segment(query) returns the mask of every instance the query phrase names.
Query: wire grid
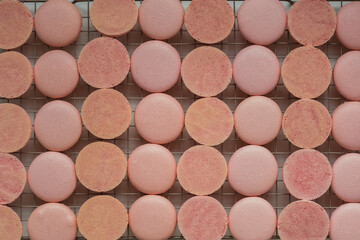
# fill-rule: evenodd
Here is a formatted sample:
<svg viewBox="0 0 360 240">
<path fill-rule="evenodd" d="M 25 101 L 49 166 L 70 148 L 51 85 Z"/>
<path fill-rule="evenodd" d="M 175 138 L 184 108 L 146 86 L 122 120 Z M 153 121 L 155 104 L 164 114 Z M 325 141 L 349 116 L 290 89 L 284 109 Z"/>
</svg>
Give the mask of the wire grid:
<svg viewBox="0 0 360 240">
<path fill-rule="evenodd" d="M 279 167 L 279 174 L 276 182 L 271 190 L 261 196 L 273 206 L 278 215 L 287 204 L 296 200 L 287 191 L 282 181 L 282 167 L 287 157 L 298 148 L 289 143 L 282 131 L 275 140 L 265 145 L 276 157 Z M 69 46 L 61 48 L 72 55 L 77 59 L 82 48 L 86 43 L 93 39 L 101 36 L 90 23 L 89 12 L 91 1 L 87 0 L 77 0 L 73 2 L 78 8 L 82 16 L 82 26 L 81 33 L 77 41 Z M 25 190 L 16 201 L 8 205 L 17 212 L 21 219 L 23 227 L 22 240 L 29 239 L 26 226 L 31 213 L 37 206 L 46 203 L 36 197 L 26 184 Z M 38 110 L 46 103 L 53 100 L 44 96 L 32 85 L 26 93 L 19 98 L 9 100 L 0 98 L 0 102 L 10 102 L 22 106 L 28 113 L 33 121 Z M 229 36 L 219 44 L 211 45 L 224 51 L 232 62 L 239 51 L 250 45 L 239 33 L 236 18 L 235 24 Z M 110 141 L 120 147 L 127 156 L 137 147 L 146 143 L 139 135 L 132 120 L 130 127 L 122 136 Z M 14 50 L 25 54 L 33 65 L 41 55 L 50 50 L 57 49 L 48 46 L 41 42 L 34 31 L 27 43 Z M 143 195 L 134 188 L 126 177 L 122 183 L 112 191 L 104 193 L 117 198 L 129 209 L 133 202 Z M 130 72 L 125 81 L 115 88 L 124 94 L 130 102 L 133 114 L 138 102 L 145 96 L 150 94 L 136 86 Z M 193 49 L 202 45 L 191 37 L 184 26 L 181 31 L 167 42 L 177 49 L 182 59 Z M 21 151 L 14 153 L 23 163 L 27 170 L 34 157 L 47 150 L 40 145 L 33 132 L 30 141 Z M 286 30 L 282 37 L 275 43 L 268 46 L 277 56 L 281 64 L 289 52 L 300 45 L 292 38 Z M 227 213 L 236 202 L 244 197 L 234 191 L 227 181 L 218 191 L 211 195 L 222 203 Z M 75 192 L 63 203 L 71 208 L 76 214 L 83 203 L 91 197 L 100 194 L 88 190 L 78 182 Z M 177 84 L 165 93 L 175 97 L 182 105 L 185 111 L 198 97 L 191 93 L 184 85 L 180 78 Z M 144 42 L 151 39 L 142 33 L 138 24 L 126 35 L 118 38 L 126 47 L 131 55 L 135 48 Z M 216 96 L 221 99 L 234 111 L 237 105 L 248 96 L 239 90 L 232 81 L 225 91 Z M 281 80 L 273 91 L 266 95 L 278 103 L 283 113 L 289 104 L 297 100 L 294 96 L 288 93 Z M 335 88 L 332 81 L 329 87 L 317 100 L 324 104 L 331 113 L 339 105 L 345 101 Z M 173 142 L 165 145 L 174 155 L 177 160 L 185 150 L 196 144 L 184 129 L 180 137 Z M 80 111 L 84 100 L 94 89 L 88 85 L 81 79 L 79 84 L 73 94 L 63 99 L 72 104 Z M 325 154 L 331 163 L 344 153 L 349 152 L 338 145 L 330 135 L 327 141 L 316 149 Z M 319 48 L 329 57 L 332 67 L 340 56 L 348 50 L 341 46 L 335 36 L 330 41 Z M 173 187 L 167 192 L 162 195 L 170 200 L 178 210 L 184 201 L 192 196 L 181 188 L 177 180 Z M 225 157 L 227 161 L 235 151 L 246 144 L 237 138 L 234 130 L 227 141 L 216 147 Z M 65 153 L 75 161 L 77 155 L 82 148 L 92 142 L 101 140 L 92 135 L 84 127 L 79 142 Z M 329 216 L 335 208 L 343 203 L 330 190 L 316 201 L 325 208 Z M 30 0 L 22 0 L 34 15 L 44 1 Z M 235 18 L 238 9 L 243 1 L 232 0 L 227 2 L 233 7 Z M 342 1 L 329 1 L 336 11 L 351 0 L 347 2 Z M 129 228 L 120 239 L 136 239 Z M 171 239 L 184 239 L 177 228 Z M 289 0 L 281 2 L 288 11 L 293 2 Z M 223 239 L 233 239 L 228 230 Z M 181 1 L 185 9 L 191 1 Z M 280 239 L 276 231 L 271 239 Z M 77 240 L 84 239 L 82 235 L 78 232 Z M 137 1 L 137 5 L 141 5 L 141 1 Z"/>
</svg>

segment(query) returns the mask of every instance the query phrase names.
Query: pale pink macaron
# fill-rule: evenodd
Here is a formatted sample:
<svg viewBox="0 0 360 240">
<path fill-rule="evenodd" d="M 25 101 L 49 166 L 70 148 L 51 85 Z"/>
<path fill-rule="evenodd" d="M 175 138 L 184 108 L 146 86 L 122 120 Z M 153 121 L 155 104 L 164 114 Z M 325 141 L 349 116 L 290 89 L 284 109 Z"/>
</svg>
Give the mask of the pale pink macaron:
<svg viewBox="0 0 360 240">
<path fill-rule="evenodd" d="M 240 139 L 249 144 L 258 145 L 263 145 L 270 142 L 276 138 L 279 133 L 281 129 L 282 119 L 282 112 L 277 103 L 269 98 L 261 96 L 253 96 L 246 99 L 239 104 L 234 113 L 234 122 L 235 130 Z"/>
<path fill-rule="evenodd" d="M 79 11 L 76 6 L 72 3 L 66 0 L 49 0 L 41 5 L 37 10 L 34 17 L 34 24 L 36 33 L 40 40 L 49 45 L 55 47 L 63 47 L 68 45 L 74 42 L 78 37 L 81 31 L 82 19 Z"/>
<path fill-rule="evenodd" d="M 138 190 L 144 193 L 149 194 L 159 194 L 163 193 L 167 191 L 174 185 L 176 178 L 176 161 L 172 153 L 166 148 L 160 145 L 154 144 L 146 144 L 138 147 L 133 151 L 129 157 L 128 162 L 128 177 L 132 185 Z"/>
<path fill-rule="evenodd" d="M 116 86 L 125 80 L 125 79 L 128 74 L 130 66 L 130 59 L 128 51 L 122 43 L 116 39 L 108 37 L 102 37 L 91 40 L 83 47 L 78 58 L 78 68 L 81 76 L 86 83 L 95 88 L 110 88 Z"/>
<path fill-rule="evenodd" d="M 77 183 L 77 179 L 75 171 L 75 166 L 73 162 L 69 157 L 64 154 L 56 152 L 45 152 L 36 157 L 32 162 L 28 170 L 28 180 L 29 186 L 31 190 L 36 196 L 44 201 L 49 202 L 60 202 L 66 199 L 74 192 Z"/>
<path fill-rule="evenodd" d="M 181 233 L 185 239 L 190 240 L 206 239 L 207 240 L 217 240 L 222 239 L 226 232 L 227 228 L 228 221 L 226 212 L 224 208 L 219 201 L 211 197 L 207 196 L 196 196 L 192 197 L 183 203 L 178 213 L 178 226 Z"/>
<path fill-rule="evenodd" d="M 283 116 L 283 120 L 282 125 L 284 134 L 291 143 L 300 148 L 314 148 L 321 145 L 326 141 L 329 136 L 331 131 L 332 125 L 331 117 L 329 112 L 324 105 L 317 101 L 308 99 L 301 99 L 291 104 L 286 110 Z"/>
<path fill-rule="evenodd" d="M 267 149 L 261 146 L 249 145 L 237 150 L 230 159 L 228 165 L 228 181 L 234 190 L 246 196 L 258 196 L 267 192 L 272 188 L 277 178 L 278 172 L 278 165 L 276 160 L 272 153 Z"/>
<path fill-rule="evenodd" d="M 138 8 L 134 0 L 94 0 L 90 8 L 90 19 L 92 24 L 95 28 L 99 32 L 107 36 L 117 37 L 125 34 L 129 32 L 135 25 L 137 21 L 138 15 Z"/>
<path fill-rule="evenodd" d="M 292 5 L 288 14 L 288 28 L 290 33 L 294 39 L 302 45 L 317 46 L 321 45 L 327 42 L 333 35 L 335 31 L 336 27 L 336 15 L 335 11 L 331 5 L 325 0 L 301 0 Z"/>
<path fill-rule="evenodd" d="M 313 149 L 302 149 L 296 151 L 289 156 L 285 162 L 283 166 L 282 176 L 283 182 L 285 186 L 291 195 L 299 199 L 306 200 L 313 200 L 323 195 L 329 188 L 331 184 L 332 178 L 332 170 L 331 165 L 329 161 L 325 155 L 318 151 Z"/>
<path fill-rule="evenodd" d="M 352 150 L 360 150 L 360 102 L 354 102 L 346 102 L 342 104 L 336 108 L 332 115 L 332 134 L 336 142 L 341 146 L 347 149 Z"/>
<path fill-rule="evenodd" d="M 360 29 L 353 26 L 358 26 L 360 23 L 360 3 L 355 1 L 356 2 L 351 2 L 340 8 L 339 12 L 337 14 L 337 19 L 336 34 L 339 40 L 346 48 L 356 50 L 360 50 Z"/>
<path fill-rule="evenodd" d="M 149 41 L 142 44 L 136 48 L 131 57 L 131 73 L 137 85 L 149 92 L 164 92 L 174 86 L 179 79 L 181 64 L 181 59 L 179 54 L 176 49 L 166 42 L 154 40 L 153 41 Z"/>
<path fill-rule="evenodd" d="M 48 103 L 41 107 L 36 115 L 34 123 L 35 134 L 38 141 L 47 149 L 53 151 L 63 151 L 68 149 L 75 145 L 79 139 L 82 131 L 82 124 L 80 114 L 78 110 L 71 104 L 67 102 L 60 100 L 55 100 Z"/>
<path fill-rule="evenodd" d="M 190 105 L 190 106 L 187 110 L 185 117 L 185 126 L 187 131 L 192 138 L 197 142 L 201 144 L 209 146 L 213 146 L 218 145 L 226 141 L 226 140 L 230 135 L 233 129 L 234 121 L 232 113 L 230 109 L 227 104 L 217 98 L 201 98 Z"/>
<path fill-rule="evenodd" d="M 333 73 L 335 87 L 341 95 L 350 100 L 359 101 L 360 99 L 360 51 L 350 51 L 341 56 L 336 62 Z"/>
<path fill-rule="evenodd" d="M 27 144 L 30 138 L 32 131 L 32 122 L 29 116 L 25 110 L 17 105 L 10 103 L 2 103 L 0 106 L 0 152 L 4 152 L 7 153 L 19 151 L 22 148 Z"/>
<path fill-rule="evenodd" d="M 257 197 L 248 197 L 242 199 L 236 203 L 231 209 L 229 215 L 229 229 L 233 237 L 238 240 L 260 240 L 270 239 L 273 235 L 276 229 L 277 219 L 276 213 L 274 209 L 269 202 L 261 198 Z"/>
<path fill-rule="evenodd" d="M 0 53 L 0 64 L 1 68 L 0 75 L 0 97 L 8 98 L 10 99 L 19 97 L 25 93 L 30 87 L 33 81 L 33 68 L 29 60 L 22 54 L 18 52 L 12 51 Z"/>
<path fill-rule="evenodd" d="M 77 233 L 77 225 L 76 216 L 72 210 L 68 207 L 62 204 L 58 203 L 46 203 L 36 208 L 31 214 L 28 220 L 27 226 L 27 230 L 30 238 L 36 240 L 45 240 L 49 239 L 56 240 L 75 240 Z"/>
<path fill-rule="evenodd" d="M 280 38 L 285 31 L 286 26 L 287 22 L 287 16 L 286 11 L 284 7 L 279 0 L 247 0 L 241 4 L 237 14 L 237 18 L 239 30 L 242 36 L 249 41 L 255 44 L 262 45 L 268 45 L 274 42 Z"/>
<path fill-rule="evenodd" d="M 12 209 L 7 206 L 0 205 L 0 235 L 2 240 L 20 240 L 22 236 L 22 223 L 19 217 Z"/>
<path fill-rule="evenodd" d="M 286 206 L 282 211 L 278 219 L 278 233 L 281 239 L 282 240 L 325 240 L 329 232 L 329 217 L 324 208 L 318 204 L 312 201 L 300 200 L 301 201 L 296 201 Z"/>
<path fill-rule="evenodd" d="M 330 238 L 333 240 L 360 240 L 360 227 L 359 229 L 360 221 L 360 203 L 348 203 L 342 205 L 336 209 L 331 215 L 330 222 Z"/>
<path fill-rule="evenodd" d="M 188 32 L 193 38 L 201 43 L 212 44 L 219 42 L 223 40 L 229 35 L 231 31 L 234 26 L 234 13 L 232 8 L 229 3 L 225 0 L 209 0 L 205 1 L 201 0 L 193 0 L 189 5 L 186 10 L 184 19 L 186 27 Z"/>
<path fill-rule="evenodd" d="M 337 159 L 333 165 L 333 179 L 331 187 L 334 193 L 342 200 L 348 202 L 360 202 L 360 178 L 359 174 L 360 168 L 360 154 L 356 153 L 349 153 L 344 155 L 343 155 Z"/>
<path fill-rule="evenodd" d="M 229 59 L 224 52 L 217 48 L 209 46 L 204 46 L 195 49 L 190 52 L 184 59 L 181 68 L 181 73 L 182 79 L 186 87 L 193 93 L 199 96 L 204 97 L 209 97 L 217 95 L 224 91 L 229 84 L 231 80 L 232 72 L 231 63 Z"/>
<path fill-rule="evenodd" d="M 184 114 L 183 109 L 179 102 L 174 98 L 169 95 L 161 93 L 155 93 L 147 96 L 140 101 L 136 108 L 134 117 L 135 122 L 135 126 L 139 134 L 147 141 L 151 143 L 162 144 L 168 143 L 174 141 L 181 133 L 183 129 L 184 125 Z"/>
<path fill-rule="evenodd" d="M 281 76 L 285 86 L 290 93 L 299 98 L 316 98 L 325 92 L 331 82 L 332 72 L 331 64 L 327 56 L 320 50 L 313 47 L 305 46 L 303 47 L 296 48 L 289 53 L 282 64 L 281 71 Z"/>
<path fill-rule="evenodd" d="M 226 179 L 227 173 L 227 164 L 225 158 L 216 148 L 201 145 L 197 145 L 190 148 L 186 150 L 180 158 L 178 162 L 177 171 L 177 177 L 180 184 L 184 190 L 192 194 L 197 195 L 207 195 L 211 194 L 220 189 L 220 188 L 224 183 Z"/>
<path fill-rule="evenodd" d="M 139 22 L 141 30 L 148 36 L 154 39 L 163 40 L 168 39 L 176 35 L 180 30 L 184 22 L 184 8 L 179 0 L 145 0 L 141 2 L 139 9 Z"/>
<path fill-rule="evenodd" d="M 235 83 L 240 90 L 250 95 L 264 95 L 268 93 L 273 90 L 276 86 L 279 80 L 280 76 L 280 65 L 279 61 L 274 53 L 269 49 L 265 47 L 256 45 L 252 45 L 243 49 L 237 54 L 233 63 L 233 78 Z"/>
<path fill-rule="evenodd" d="M 24 44 L 29 38 L 32 32 L 33 28 L 33 18 L 31 13 L 27 7 L 22 3 L 16 0 L 4 0 L 0 2 L 0 27 L 1 31 L 0 40 L 0 49 L 13 49 L 18 47 Z"/>
<path fill-rule="evenodd" d="M 0 190 L 0 204 L 7 204 L 12 202 L 16 200 L 21 194 L 25 187 L 27 174 L 24 166 L 20 160 L 14 156 L 6 153 L 0 153 L 0 183 L 1 181 Z"/>
<path fill-rule="evenodd" d="M 161 196 L 155 195 L 146 195 L 136 200 L 132 205 L 129 211 L 129 225 L 132 232 L 136 238 L 143 240 L 166 239 L 170 238 L 174 232 L 176 227 L 177 219 L 176 209 L 169 200 Z"/>
<path fill-rule="evenodd" d="M 34 66 L 34 81 L 37 88 L 40 92 L 46 96 L 53 98 L 60 98 L 64 97 L 68 95 L 74 91 L 79 81 L 79 74 L 78 69 L 77 62 L 73 56 L 66 52 L 61 50 L 52 50 L 42 55 L 37 61 Z"/>
</svg>

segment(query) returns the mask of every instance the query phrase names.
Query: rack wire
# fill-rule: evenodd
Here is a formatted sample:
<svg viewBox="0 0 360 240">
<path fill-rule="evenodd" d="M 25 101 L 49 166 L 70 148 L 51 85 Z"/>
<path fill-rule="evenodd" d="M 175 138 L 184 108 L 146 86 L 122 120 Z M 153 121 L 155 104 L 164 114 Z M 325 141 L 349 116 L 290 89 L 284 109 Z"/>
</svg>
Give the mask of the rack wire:
<svg viewBox="0 0 360 240">
<path fill-rule="evenodd" d="M 296 200 L 287 191 L 282 181 L 282 167 L 287 157 L 298 148 L 290 144 L 282 132 L 281 132 L 275 140 L 264 146 L 276 156 L 279 167 L 279 173 L 276 183 L 270 191 L 261 196 L 272 204 L 278 215 L 287 204 Z M 93 39 L 101 36 L 90 23 L 89 12 L 91 1 L 87 0 L 77 0 L 73 2 L 78 8 L 82 16 L 82 26 L 81 33 L 77 41 L 69 46 L 61 48 L 72 55 L 77 59 L 82 48 L 86 43 Z M 17 212 L 21 219 L 23 227 L 22 240 L 29 240 L 26 226 L 28 218 L 33 210 L 44 202 L 36 197 L 26 184 L 25 190 L 17 200 L 8 205 Z M 19 98 L 9 100 L 0 98 L 0 102 L 11 102 L 23 107 L 29 114 L 33 121 L 38 110 L 46 103 L 53 100 L 44 96 L 32 85 L 26 93 Z M 219 44 L 211 45 L 224 51 L 232 62 L 239 51 L 250 45 L 240 34 L 236 22 L 229 36 Z M 120 147 L 127 156 L 137 147 L 146 143 L 138 134 L 132 121 L 130 127 L 122 136 L 110 141 Z M 126 177 L 122 183 L 112 191 L 103 194 L 112 195 L 118 199 L 129 209 L 133 202 L 144 194 L 137 191 Z M 25 54 L 33 65 L 39 57 L 47 51 L 55 49 L 46 45 L 39 40 L 34 31 L 27 43 L 15 50 Z M 167 42 L 177 49 L 182 59 L 193 49 L 204 44 L 195 41 L 183 27 L 181 31 Z M 115 88 L 121 92 L 129 99 L 133 113 L 139 101 L 148 93 L 136 86 L 130 72 L 125 81 Z M 268 46 L 277 56 L 281 64 L 290 51 L 299 46 L 286 29 L 282 37 L 275 43 Z M 33 132 L 30 141 L 21 151 L 14 153 L 23 163 L 27 169 L 34 158 L 41 153 L 47 151 L 40 145 Z M 234 191 L 227 182 L 216 192 L 212 196 L 220 201 L 228 213 L 238 200 L 244 197 Z M 99 194 L 86 189 L 79 182 L 73 195 L 63 202 L 77 214 L 80 207 L 88 198 Z M 177 84 L 166 92 L 176 98 L 182 105 L 185 111 L 198 97 L 191 93 L 184 85 L 180 78 Z M 144 42 L 151 39 L 144 35 L 138 24 L 126 35 L 118 38 L 126 47 L 131 55 L 135 48 Z M 239 90 L 232 81 L 225 91 L 217 96 L 221 99 L 234 111 L 237 105 L 248 96 Z M 273 91 L 266 95 L 278 103 L 283 113 L 289 104 L 297 100 L 294 96 L 288 93 L 281 80 Z M 331 113 L 339 105 L 345 101 L 336 90 L 332 81 L 329 87 L 317 100 L 324 104 Z M 80 111 L 84 100 L 94 89 L 88 85 L 81 79 L 79 84 L 73 94 L 63 99 L 71 103 Z M 166 145 L 173 154 L 177 160 L 185 150 L 196 144 L 184 129 L 180 137 L 175 141 Z M 335 36 L 319 48 L 327 55 L 333 67 L 338 58 L 348 50 L 341 46 Z M 332 164 L 341 155 L 349 151 L 340 147 L 331 136 L 317 149 L 326 155 Z M 184 201 L 192 196 L 181 188 L 177 180 L 175 184 L 168 192 L 161 194 L 170 200 L 178 210 Z M 236 137 L 233 131 L 228 140 L 222 144 L 216 147 L 228 160 L 235 151 L 246 144 Z M 65 153 L 75 161 L 77 155 L 82 148 L 92 142 L 101 140 L 92 135 L 83 127 L 81 137 L 78 143 Z M 315 201 L 325 208 L 329 216 L 335 208 L 343 203 L 334 195 L 331 190 Z M 36 11 L 45 0 L 22 0 L 34 15 Z M 238 9 L 243 1 L 229 0 L 228 3 L 232 6 L 235 17 Z M 347 2 L 342 1 L 329 1 L 337 12 Z M 136 239 L 129 228 L 120 239 Z M 184 239 L 177 228 L 171 239 Z M 280 1 L 288 11 L 294 1 Z M 233 239 L 228 230 L 223 239 Z M 181 1 L 185 9 L 191 1 Z M 277 230 L 271 239 L 279 239 Z M 79 232 L 77 240 L 84 239 Z M 138 7 L 142 1 L 137 1 Z"/>
</svg>

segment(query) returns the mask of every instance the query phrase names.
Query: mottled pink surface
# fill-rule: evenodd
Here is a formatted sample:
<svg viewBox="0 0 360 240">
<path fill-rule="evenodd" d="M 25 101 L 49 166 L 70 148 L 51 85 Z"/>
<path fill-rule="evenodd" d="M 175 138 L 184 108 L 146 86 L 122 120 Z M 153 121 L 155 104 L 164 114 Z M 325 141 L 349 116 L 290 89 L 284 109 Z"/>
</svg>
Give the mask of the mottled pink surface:
<svg viewBox="0 0 360 240">
<path fill-rule="evenodd" d="M 348 204 L 344 204 L 339 207 L 331 214 L 330 223 L 330 236 L 332 240 L 360 240 L 360 203 L 348 203 Z"/>
<path fill-rule="evenodd" d="M 191 198 L 184 202 L 180 209 L 178 213 L 178 226 L 181 233 L 187 240 L 219 240 L 226 234 L 228 220 L 225 210 L 219 201 L 211 197 L 205 196 L 196 196 Z"/>
<path fill-rule="evenodd" d="M 354 26 L 359 26 L 360 22 L 360 2 L 350 2 L 343 6 L 342 6 L 337 14 L 337 19 L 336 34 L 338 38 L 342 45 L 349 49 L 360 50 L 360 29 Z"/>
<path fill-rule="evenodd" d="M 0 235 L 2 240 L 17 240 L 21 239 L 22 233 L 22 225 L 21 221 L 19 217 L 10 207 L 6 206 L 0 205 Z"/>
</svg>

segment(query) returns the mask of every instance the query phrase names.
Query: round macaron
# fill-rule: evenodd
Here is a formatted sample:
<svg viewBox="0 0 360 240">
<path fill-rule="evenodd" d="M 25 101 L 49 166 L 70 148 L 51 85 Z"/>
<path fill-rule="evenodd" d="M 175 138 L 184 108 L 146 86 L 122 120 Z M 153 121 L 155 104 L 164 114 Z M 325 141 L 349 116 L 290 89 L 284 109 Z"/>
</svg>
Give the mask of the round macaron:
<svg viewBox="0 0 360 240">
<path fill-rule="evenodd" d="M 178 162 L 177 171 L 177 177 L 180 184 L 184 190 L 192 194 L 197 195 L 209 195 L 220 189 L 220 188 L 224 183 L 226 179 L 227 173 L 227 164 L 225 158 L 216 148 L 201 145 L 197 145 L 190 148 L 186 150 L 180 158 Z"/>
<path fill-rule="evenodd" d="M 240 240 L 246 240 L 271 239 L 276 229 L 277 218 L 276 213 L 274 209 L 269 202 L 261 198 L 257 197 L 248 197 L 242 199 L 235 204 L 231 209 L 229 215 L 229 229 L 233 237 Z"/>
<path fill-rule="evenodd" d="M 32 162 L 28 170 L 28 180 L 29 186 L 31 190 L 36 196 L 44 201 L 49 202 L 60 202 L 68 198 L 74 191 L 76 187 L 77 183 L 77 179 L 75 171 L 75 166 L 73 162 L 69 157 L 64 154 L 57 152 L 45 152 L 36 157 Z"/>
<path fill-rule="evenodd" d="M 81 31 L 82 22 L 82 18 L 80 13 L 76 6 L 72 3 L 66 0 L 49 0 L 42 4 L 36 11 L 34 18 L 34 25 L 36 33 L 38 38 L 46 44 L 55 47 L 63 47 L 68 45 L 74 42 L 78 37 Z"/>
<path fill-rule="evenodd" d="M 89 199 L 81 206 L 77 216 L 77 220 L 80 233 L 87 239 L 117 239 L 121 237 L 126 230 L 128 223 L 128 216 L 127 211 L 123 204 L 117 199 L 113 197 L 105 195 L 99 195 Z"/>
<path fill-rule="evenodd" d="M 149 194 L 159 194 L 163 193 L 167 191 L 174 185 L 176 178 L 176 161 L 172 153 L 166 148 L 160 145 L 154 144 L 145 144 L 138 147 L 133 151 L 129 157 L 128 162 L 128 177 L 132 185 L 138 190 L 144 193 Z"/>
<path fill-rule="evenodd" d="M 0 152 L 10 153 L 18 151 L 25 146 L 28 142 L 30 138 L 32 131 L 32 122 L 29 116 L 25 110 L 17 105 L 10 103 L 1 103 L 0 106 Z"/>
<path fill-rule="evenodd" d="M 217 48 L 209 46 L 205 46 L 194 49 L 184 58 L 181 68 L 181 73 L 182 79 L 186 87 L 193 93 L 199 96 L 204 97 L 209 97 L 217 95 L 224 91 L 229 84 L 231 80 L 232 74 L 232 70 L 231 63 L 229 59 L 224 52 Z"/>
<path fill-rule="evenodd" d="M 32 32 L 33 28 L 33 18 L 31 13 L 27 7 L 22 3 L 16 0 L 2 0 L 0 3 L 0 27 L 1 31 L 0 40 L 0 49 L 13 49 L 19 47 L 25 43 L 29 38 Z"/>
<path fill-rule="evenodd" d="M 181 59 L 179 54 L 176 49 L 166 42 L 154 40 L 152 41 L 147 41 L 136 48 L 131 57 L 131 74 L 136 84 L 148 92 L 163 92 L 174 86 L 179 79 L 181 64 Z M 174 0 L 179 2 L 178 0 Z"/>
<path fill-rule="evenodd" d="M 360 29 L 353 26 L 358 26 L 360 23 L 360 2 L 355 1 L 347 3 L 345 6 L 342 6 L 337 14 L 337 19 L 336 34 L 338 38 L 342 45 L 349 49 L 360 50 Z"/>
<path fill-rule="evenodd" d="M 360 150 L 360 102 L 345 102 L 336 108 L 332 115 L 332 135 L 337 143 L 341 146 L 347 149 L 352 150 Z"/>
<path fill-rule="evenodd" d="M 239 104 L 234 113 L 234 122 L 235 130 L 240 139 L 245 142 L 249 144 L 258 145 L 263 145 L 270 142 L 276 138 L 279 133 L 281 129 L 282 119 L 282 112 L 277 103 L 269 98 L 261 96 L 253 96 L 246 99 Z"/>
<path fill-rule="evenodd" d="M 286 206 L 282 211 L 278 219 L 278 234 L 282 240 L 306 239 L 317 240 L 325 240 L 329 232 L 329 217 L 324 208 L 315 202 L 302 200 L 300 201 L 296 201 Z"/>
<path fill-rule="evenodd" d="M 99 138 L 106 139 L 113 139 L 120 136 L 127 130 L 130 125 L 132 117 L 132 110 L 129 102 L 125 96 L 121 93 L 113 89 L 101 89 L 93 92 L 86 98 L 83 104 L 81 113 L 83 122 L 85 127 L 94 135 Z"/>
<path fill-rule="evenodd" d="M 40 92 L 46 96 L 53 98 L 61 98 L 67 96 L 74 91 L 79 81 L 79 75 L 78 71 L 77 62 L 73 56 L 66 52 L 62 50 L 52 50 L 42 55 L 37 61 L 34 66 L 34 81 L 37 88 Z"/>
<path fill-rule="evenodd" d="M 181 233 L 185 239 L 192 240 L 198 239 L 217 240 L 221 239 L 225 235 L 227 228 L 228 221 L 226 212 L 224 208 L 219 201 L 211 197 L 207 196 L 196 196 L 192 197 L 183 203 L 178 213 L 178 226 Z"/>
<path fill-rule="evenodd" d="M 278 172 L 278 165 L 275 158 L 271 152 L 262 146 L 248 145 L 237 150 L 230 159 L 228 165 L 228 181 L 233 189 L 243 195 L 248 196 L 258 196 L 267 192 L 272 188 L 277 178 Z"/>
<path fill-rule="evenodd" d="M 110 88 L 116 86 L 124 81 L 124 80 L 128 74 L 130 66 L 130 59 L 128 51 L 122 43 L 114 38 L 106 37 L 102 37 L 91 40 L 83 47 L 78 58 L 78 67 L 81 76 L 86 83 L 95 88 Z"/>
<path fill-rule="evenodd" d="M 286 110 L 283 116 L 283 120 L 282 125 L 284 134 L 291 143 L 300 148 L 314 148 L 324 143 L 329 136 L 331 131 L 332 124 L 331 117 L 328 110 L 326 109 L 324 105 L 317 101 L 308 99 L 303 99 L 295 102 L 290 105 Z"/>
<path fill-rule="evenodd" d="M 262 45 L 268 45 L 274 42 L 280 38 L 285 31 L 286 26 L 287 22 L 287 16 L 286 11 L 284 7 L 279 0 L 248 0 L 243 2 L 240 6 L 237 15 L 238 27 L 241 34 L 244 38 L 251 42 L 255 44 Z"/>
<path fill-rule="evenodd" d="M 296 97 L 301 98 L 316 98 L 323 94 L 330 84 L 332 76 L 332 70 L 330 62 L 327 56 L 320 50 L 313 47 L 305 46 L 294 49 L 290 52 L 285 59 L 282 65 L 281 72 L 281 76 L 284 84 L 288 91 Z"/>
<path fill-rule="evenodd" d="M 303 45 L 316 46 L 322 45 L 328 41 L 333 35 L 335 31 L 336 27 L 336 15 L 335 11 L 331 5 L 325 0 L 299 0 L 291 7 L 288 16 L 288 28 L 291 35 L 296 41 Z"/>
<path fill-rule="evenodd" d="M 35 134 L 38 141 L 47 149 L 53 151 L 63 151 L 68 149 L 75 145 L 78 141 L 80 137 L 82 130 L 82 123 L 79 111 L 71 104 L 67 102 L 60 100 L 57 100 L 46 103 L 44 106 L 42 106 L 36 115 L 34 123 Z"/>
<path fill-rule="evenodd" d="M 359 174 L 360 168 L 360 154 L 356 153 L 349 153 L 344 155 L 343 155 L 337 159 L 333 165 L 333 179 L 331 187 L 333 191 L 336 195 L 338 197 L 342 200 L 348 202 L 360 202 L 360 178 Z"/>
<path fill-rule="evenodd" d="M 79 153 L 76 160 L 76 174 L 80 182 L 87 188 L 96 192 L 106 192 L 112 190 L 122 182 L 126 174 L 127 165 L 126 156 L 119 147 L 111 143 L 105 142 L 95 142 L 89 144 L 82 149 Z"/>
<path fill-rule="evenodd" d="M 320 152 L 316 150 L 312 149 L 302 149 L 296 151 L 289 156 L 285 162 L 283 166 L 282 176 L 283 182 L 290 194 L 298 199 L 307 200 L 313 200 L 323 195 L 329 188 L 331 184 L 332 178 L 332 170 L 331 165 L 326 156 Z"/>
<path fill-rule="evenodd" d="M 331 214 L 330 223 L 330 236 L 332 240 L 360 240 L 360 230 L 358 226 L 360 225 L 360 203 L 347 203 L 349 204 L 344 204 L 339 207 Z"/>
<path fill-rule="evenodd" d="M 232 8 L 229 3 L 225 0 L 210 0 L 206 1 L 200 0 L 193 0 L 186 9 L 184 19 L 187 30 L 190 35 L 196 40 L 202 43 L 213 44 L 219 42 L 223 40 L 229 35 L 231 31 L 234 26 L 234 13 Z"/>
<path fill-rule="evenodd" d="M 184 8 L 179 0 L 145 0 L 141 2 L 139 9 L 139 24 L 141 29 L 145 34 L 151 38 L 159 40 L 163 40 L 168 39 L 176 35 L 180 30 L 184 22 Z"/>
<path fill-rule="evenodd" d="M 249 95 L 264 95 L 268 93 L 273 90 L 276 86 L 279 80 L 280 76 L 280 64 L 278 60 L 276 55 L 269 49 L 265 47 L 256 45 L 252 45 L 243 49 L 237 54 L 233 63 L 233 78 L 235 83 L 240 90 Z M 253 0 L 249 2 L 255 2 Z"/>
<path fill-rule="evenodd" d="M 27 226 L 27 230 L 30 238 L 36 240 L 36 239 L 41 240 L 49 239 L 56 240 L 72 240 L 76 238 L 77 232 L 77 225 L 76 216 L 73 211 L 68 207 L 62 204 L 58 203 L 46 203 L 36 208 L 31 214 L 28 220 Z"/>
<path fill-rule="evenodd" d="M 132 205 L 129 211 L 129 225 L 132 232 L 136 238 L 144 240 L 167 239 L 171 237 L 175 230 L 177 221 L 177 217 L 176 210 L 170 201 L 165 198 L 161 196 L 155 195 L 146 195 L 136 200 Z"/>
<path fill-rule="evenodd" d="M 134 0 L 94 0 L 90 8 L 90 19 L 92 24 L 96 30 L 103 34 L 107 36 L 116 37 L 123 35 L 129 32 L 135 25 L 137 21 L 138 15 L 138 8 Z"/>
<path fill-rule="evenodd" d="M 22 235 L 22 223 L 19 217 L 12 209 L 7 206 L 0 205 L 0 235 L 2 240 L 17 240 L 21 239 Z"/>
<path fill-rule="evenodd" d="M 161 93 L 155 93 L 147 96 L 142 99 L 137 106 L 135 112 L 134 119 L 136 128 L 141 137 L 147 141 L 151 143 L 159 144 L 163 144 L 171 142 L 175 140 L 181 133 L 183 129 L 184 125 L 184 114 L 183 109 L 179 102 L 176 99 L 169 95 Z"/>
<path fill-rule="evenodd" d="M 10 99 L 19 97 L 25 93 L 30 87 L 33 81 L 33 68 L 29 60 L 22 54 L 18 52 L 12 51 L 0 53 L 0 97 L 8 98 Z"/>
<path fill-rule="evenodd" d="M 217 98 L 203 98 L 193 102 L 187 110 L 185 117 L 185 126 L 187 131 L 192 138 L 197 142 L 201 144 L 209 146 L 213 146 L 218 145 L 226 141 L 226 140 L 230 135 L 233 129 L 234 121 L 232 113 L 229 107 L 222 101 Z"/>
</svg>

